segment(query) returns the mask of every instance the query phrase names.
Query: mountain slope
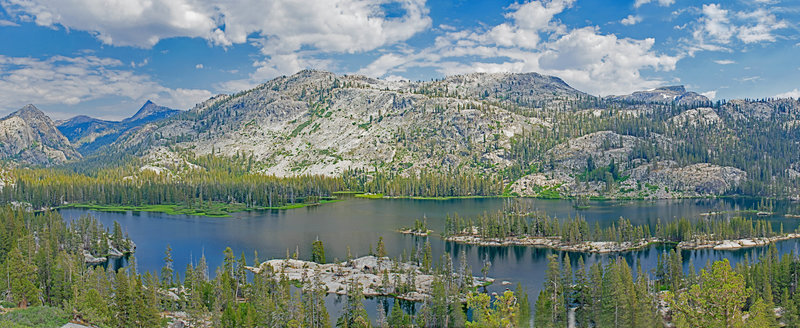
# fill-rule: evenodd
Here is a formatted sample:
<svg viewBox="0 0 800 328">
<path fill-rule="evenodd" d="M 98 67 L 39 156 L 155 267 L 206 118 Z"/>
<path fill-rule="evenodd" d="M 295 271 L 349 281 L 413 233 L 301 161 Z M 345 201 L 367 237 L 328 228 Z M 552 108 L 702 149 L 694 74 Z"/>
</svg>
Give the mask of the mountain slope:
<svg viewBox="0 0 800 328">
<path fill-rule="evenodd" d="M 196 153 L 231 155 L 243 152 L 262 162 L 260 170 L 269 174 L 286 175 L 310 173 L 337 175 L 348 169 L 370 169 L 376 166 L 397 171 L 411 168 L 461 169 L 476 171 L 482 166 L 505 165 L 504 151 L 513 136 L 536 125 L 548 125 L 545 121 L 520 115 L 472 98 L 438 95 L 450 91 L 467 94 L 480 94 L 496 85 L 515 85 L 516 74 L 476 74 L 455 79 L 457 84 L 442 82 L 389 82 L 358 76 L 337 76 L 331 73 L 315 71 L 303 71 L 292 76 L 279 78 L 248 91 L 236 95 L 215 97 L 188 112 L 157 124 L 151 124 L 134 133 L 122 138 L 118 145 L 123 148 L 151 149 L 176 143 L 193 148 Z M 569 94 L 561 97 L 574 97 L 580 93 L 558 80 L 540 82 L 543 87 L 570 90 Z"/>
<path fill-rule="evenodd" d="M 73 147 L 69 141 L 56 127 L 54 122 L 46 115 L 33 105 L 27 105 L 22 108 L 1 119 L 0 120 L 0 158 L 13 160 L 30 164 L 57 164 L 82 157 Z"/>
<path fill-rule="evenodd" d="M 97 119 L 82 115 L 74 117 L 68 120 L 58 122 L 57 127 L 73 144 L 83 154 L 90 154 L 102 147 L 113 143 L 121 135 L 127 131 L 137 128 L 145 124 L 172 116 L 182 111 L 157 105 L 149 100 L 133 116 L 120 121 L 109 121 Z"/>
<path fill-rule="evenodd" d="M 271 80 L 255 88 L 232 95 L 218 95 L 188 111 L 124 133 L 108 150 L 141 156 L 150 166 L 168 169 L 158 159 L 171 158 L 191 164 L 192 155 L 247 156 L 249 170 L 281 176 L 305 174 L 362 175 L 368 180 L 379 176 L 413 176 L 424 173 L 500 177 L 510 191 L 524 195 L 590 195 L 614 198 L 668 198 L 732 193 L 797 195 L 800 184 L 800 148 L 800 105 L 793 99 L 758 101 L 747 100 L 710 103 L 707 98 L 679 87 L 666 87 L 625 96 L 598 98 L 571 88 L 560 79 L 537 74 L 467 74 L 426 82 L 388 81 L 360 76 L 339 76 L 326 72 L 308 70 Z"/>
<path fill-rule="evenodd" d="M 166 118 L 174 115 L 182 111 L 158 105 L 149 100 L 147 100 L 143 105 L 132 117 L 124 119 L 121 123 L 126 126 L 131 127 Z"/>
</svg>

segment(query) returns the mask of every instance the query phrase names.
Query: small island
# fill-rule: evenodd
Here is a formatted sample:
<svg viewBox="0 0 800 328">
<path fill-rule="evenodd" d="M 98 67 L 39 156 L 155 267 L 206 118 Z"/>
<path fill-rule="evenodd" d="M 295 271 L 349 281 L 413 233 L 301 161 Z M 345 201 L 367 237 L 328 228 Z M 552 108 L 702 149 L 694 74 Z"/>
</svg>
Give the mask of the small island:
<svg viewBox="0 0 800 328">
<path fill-rule="evenodd" d="M 434 230 L 429 229 L 427 225 L 427 217 L 423 216 L 422 220 L 417 219 L 413 228 L 402 227 L 396 231 L 401 232 L 399 233 L 423 237 L 427 237 Z"/>
</svg>

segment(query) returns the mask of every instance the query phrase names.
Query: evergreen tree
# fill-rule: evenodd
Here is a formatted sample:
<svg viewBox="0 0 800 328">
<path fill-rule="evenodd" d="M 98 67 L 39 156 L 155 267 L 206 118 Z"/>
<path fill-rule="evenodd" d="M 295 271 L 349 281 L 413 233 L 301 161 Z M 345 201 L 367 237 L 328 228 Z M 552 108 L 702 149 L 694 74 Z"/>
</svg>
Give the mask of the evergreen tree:
<svg viewBox="0 0 800 328">
<path fill-rule="evenodd" d="M 312 256 L 311 261 L 322 264 L 326 263 L 326 260 L 324 247 L 323 242 L 318 239 L 312 243 Z"/>
</svg>

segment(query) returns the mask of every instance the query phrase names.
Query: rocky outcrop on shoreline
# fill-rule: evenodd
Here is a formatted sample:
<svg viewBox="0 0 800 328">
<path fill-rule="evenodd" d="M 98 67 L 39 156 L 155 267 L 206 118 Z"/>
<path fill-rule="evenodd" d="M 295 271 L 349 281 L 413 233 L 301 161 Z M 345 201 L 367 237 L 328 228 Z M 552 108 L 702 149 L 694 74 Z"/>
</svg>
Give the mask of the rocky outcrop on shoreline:
<svg viewBox="0 0 800 328">
<path fill-rule="evenodd" d="M 404 234 L 412 235 L 421 237 L 425 237 L 429 235 L 429 234 L 433 232 L 433 230 L 427 230 L 423 231 L 412 229 L 398 229 L 397 232 Z"/>
<path fill-rule="evenodd" d="M 271 270 L 278 277 L 285 277 L 290 280 L 308 284 L 318 279 L 320 283 L 324 285 L 327 292 L 331 294 L 346 295 L 349 286 L 355 281 L 360 287 L 364 296 L 393 296 L 399 299 L 414 301 L 422 301 L 430 297 L 433 282 L 437 276 L 425 272 L 420 266 L 412 263 L 395 261 L 387 257 L 366 256 L 342 262 L 322 264 L 309 261 L 290 259 L 274 259 L 262 263 L 257 267 L 247 267 L 248 270 L 257 274 L 265 270 Z M 490 278 L 471 277 L 456 277 L 456 279 L 465 279 L 472 282 L 471 288 L 491 284 L 494 280 Z M 398 284 L 406 284 L 410 287 L 408 292 L 400 293 L 396 288 Z"/>
<path fill-rule="evenodd" d="M 792 239 L 796 239 L 800 238 L 800 234 L 796 233 L 789 233 L 781 236 L 754 238 L 747 238 L 728 240 L 706 240 L 684 241 L 679 243 L 677 247 L 683 249 L 693 250 L 698 249 L 731 250 L 734 250 L 744 248 L 760 246 L 764 246 L 775 242 Z"/>
<path fill-rule="evenodd" d="M 107 239 L 108 246 L 108 250 L 104 256 L 96 256 L 92 254 L 89 250 L 84 249 L 82 253 L 84 258 L 84 262 L 88 264 L 99 264 L 107 262 L 111 258 L 120 258 L 133 253 L 136 248 L 136 244 L 130 239 L 126 240 L 127 248 L 119 249 L 113 245 L 111 241 Z"/>
<path fill-rule="evenodd" d="M 622 242 L 606 241 L 602 242 L 586 241 L 575 243 L 563 242 L 560 237 L 517 237 L 495 238 L 483 238 L 477 235 L 456 235 L 443 238 L 447 241 L 464 244 L 484 246 L 527 246 L 548 248 L 560 251 L 565 251 L 587 253 L 614 253 L 634 251 L 645 247 L 653 243 L 661 243 L 668 242 L 657 238 L 643 239 L 637 242 Z M 731 240 L 705 240 L 685 241 L 678 243 L 677 247 L 681 249 L 699 249 L 732 250 L 750 247 L 763 246 L 780 241 L 792 239 L 800 239 L 800 233 L 790 233 L 779 236 L 755 238 L 746 238 Z"/>
<path fill-rule="evenodd" d="M 636 250 L 644 247 L 652 243 L 661 242 L 657 239 L 642 240 L 638 242 L 621 242 L 605 241 L 601 242 L 587 241 L 576 243 L 570 243 L 562 241 L 560 237 L 517 237 L 495 238 L 482 238 L 476 235 L 457 235 L 444 238 L 447 241 L 464 244 L 484 246 L 527 246 L 547 248 L 563 251 L 590 253 L 605 253 L 626 252 Z"/>
</svg>

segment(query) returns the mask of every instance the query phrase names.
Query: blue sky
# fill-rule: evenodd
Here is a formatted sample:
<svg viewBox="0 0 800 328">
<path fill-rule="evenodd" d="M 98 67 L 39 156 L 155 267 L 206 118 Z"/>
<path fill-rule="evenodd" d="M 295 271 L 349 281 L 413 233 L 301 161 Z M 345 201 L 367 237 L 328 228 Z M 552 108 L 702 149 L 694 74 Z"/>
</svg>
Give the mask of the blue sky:
<svg viewBox="0 0 800 328">
<path fill-rule="evenodd" d="M 351 0 L 230 0 L 219 3 L 202 0 L 0 0 L 0 113 L 7 113 L 31 102 L 57 119 L 83 114 L 109 119 L 131 116 L 146 99 L 174 108 L 187 109 L 215 94 L 235 92 L 305 68 L 323 69 L 341 74 L 359 74 L 390 79 L 429 80 L 447 75 L 474 72 L 537 72 L 559 76 L 575 88 L 597 95 L 623 94 L 659 86 L 680 84 L 715 99 L 782 97 L 800 97 L 800 4 L 795 0 L 746 0 L 720 1 L 646 0 L 612 1 L 588 0 L 497 1 Z"/>
</svg>

